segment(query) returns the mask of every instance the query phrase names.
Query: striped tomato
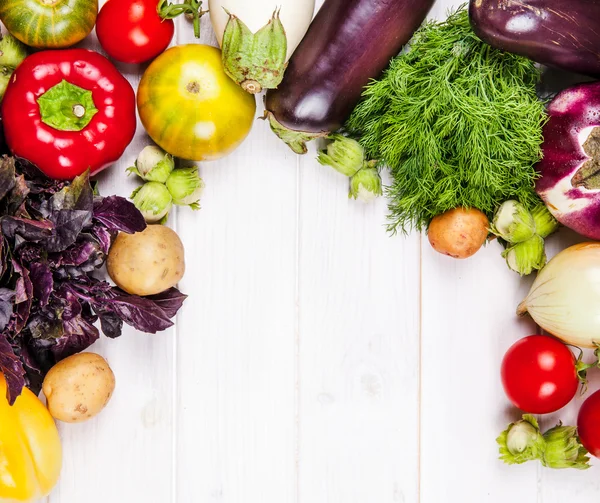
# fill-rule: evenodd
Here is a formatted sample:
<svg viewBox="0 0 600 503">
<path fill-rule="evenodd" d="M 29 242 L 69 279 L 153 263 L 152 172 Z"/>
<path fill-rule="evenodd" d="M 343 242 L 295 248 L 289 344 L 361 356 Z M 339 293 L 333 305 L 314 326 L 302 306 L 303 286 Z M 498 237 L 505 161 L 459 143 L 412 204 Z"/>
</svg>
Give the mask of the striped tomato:
<svg viewBox="0 0 600 503">
<path fill-rule="evenodd" d="M 22 42 L 32 47 L 49 49 L 69 47 L 83 40 L 92 30 L 96 21 L 98 9 L 98 0 L 0 0 L 0 18 L 10 33 Z"/>
</svg>

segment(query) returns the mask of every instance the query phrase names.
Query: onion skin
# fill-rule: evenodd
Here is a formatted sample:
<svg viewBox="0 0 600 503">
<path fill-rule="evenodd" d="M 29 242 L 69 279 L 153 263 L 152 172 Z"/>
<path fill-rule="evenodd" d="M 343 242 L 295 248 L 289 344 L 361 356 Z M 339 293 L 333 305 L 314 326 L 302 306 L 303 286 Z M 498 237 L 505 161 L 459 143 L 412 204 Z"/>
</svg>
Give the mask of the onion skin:
<svg viewBox="0 0 600 503">
<path fill-rule="evenodd" d="M 564 342 L 578 347 L 593 348 L 600 342 L 600 243 L 587 242 L 572 246 L 556 255 L 539 273 L 532 286 L 528 295 L 518 308 L 516 313 L 522 316 L 528 313 L 539 326 Z"/>
<path fill-rule="evenodd" d="M 582 147 L 593 128 L 600 127 L 600 82 L 593 82 L 572 87 L 558 94 L 547 108 L 549 119 L 544 128 L 543 159 L 535 166 L 541 176 L 536 183 L 536 190 L 556 219 L 562 224 L 591 239 L 600 240 L 600 188 L 589 188 L 574 185 L 573 178 L 581 166 L 590 159 Z"/>
<path fill-rule="evenodd" d="M 280 125 L 290 130 L 323 136 L 340 128 L 359 100 L 364 86 L 384 70 L 392 57 L 398 54 L 424 20 L 434 0 L 326 0 L 310 26 L 309 30 L 292 57 L 282 83 L 278 88 L 267 93 L 266 109 Z"/>
<path fill-rule="evenodd" d="M 521 55 L 539 63 L 595 77 L 600 77 L 600 33 L 598 21 L 600 17 L 600 2 L 587 0 L 471 0 L 469 12 L 474 32 L 485 42 L 499 49 Z"/>
</svg>

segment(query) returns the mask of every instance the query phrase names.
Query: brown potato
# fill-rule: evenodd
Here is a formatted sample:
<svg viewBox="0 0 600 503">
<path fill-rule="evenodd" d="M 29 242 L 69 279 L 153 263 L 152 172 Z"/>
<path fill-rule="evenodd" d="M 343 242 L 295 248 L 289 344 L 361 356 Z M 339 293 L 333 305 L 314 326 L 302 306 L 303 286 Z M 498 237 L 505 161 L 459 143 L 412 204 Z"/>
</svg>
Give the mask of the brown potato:
<svg viewBox="0 0 600 503">
<path fill-rule="evenodd" d="M 432 247 L 440 253 L 456 258 L 462 259 L 470 257 L 478 251 L 486 241 L 489 231 L 489 221 L 485 214 L 477 209 L 455 208 L 435 217 L 431 222 L 428 231 L 428 238 Z"/>
<path fill-rule="evenodd" d="M 128 293 L 143 296 L 158 294 L 176 285 L 181 279 L 185 271 L 184 250 L 182 242 L 176 233 L 170 228 L 160 225 L 150 225 L 142 232 L 132 234 L 120 233 L 112 246 L 108 256 L 107 263 L 108 274 L 117 285 Z"/>
<path fill-rule="evenodd" d="M 95 353 L 85 352 L 70 356 L 59 362 L 48 372 L 44 380 L 42 389 L 47 400 L 47 406 L 50 413 L 55 419 L 69 423 L 83 422 L 97 415 L 109 402 L 115 387 L 115 377 L 109 365 L 103 357 Z"/>
</svg>

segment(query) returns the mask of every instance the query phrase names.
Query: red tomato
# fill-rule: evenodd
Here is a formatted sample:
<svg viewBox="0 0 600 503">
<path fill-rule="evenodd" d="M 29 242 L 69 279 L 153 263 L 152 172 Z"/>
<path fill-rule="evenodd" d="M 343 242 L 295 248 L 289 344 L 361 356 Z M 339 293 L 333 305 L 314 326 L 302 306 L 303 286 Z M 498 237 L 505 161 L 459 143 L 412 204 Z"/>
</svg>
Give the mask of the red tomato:
<svg viewBox="0 0 600 503">
<path fill-rule="evenodd" d="M 148 61 L 156 57 L 168 47 L 174 35 L 174 24 L 171 19 L 163 20 L 159 15 L 157 11 L 158 0 L 109 0 L 99 12 L 96 25 L 96 32 L 101 45 L 108 55 L 119 61 L 127 63 L 140 63 Z"/>
<path fill-rule="evenodd" d="M 528 413 L 537 414 L 551 413 L 563 407 L 572 400 L 577 391 L 579 383 L 575 366 L 576 360 L 568 347 L 558 340 L 552 337 L 540 335 L 531 335 L 520 340 L 510 347 L 504 357 L 501 370 L 502 382 L 506 395 L 515 406 Z"/>
<path fill-rule="evenodd" d="M 577 422 L 578 432 L 581 442 L 588 451 L 595 457 L 600 457 L 600 391 L 597 391 L 586 399 L 580 409 Z"/>
</svg>

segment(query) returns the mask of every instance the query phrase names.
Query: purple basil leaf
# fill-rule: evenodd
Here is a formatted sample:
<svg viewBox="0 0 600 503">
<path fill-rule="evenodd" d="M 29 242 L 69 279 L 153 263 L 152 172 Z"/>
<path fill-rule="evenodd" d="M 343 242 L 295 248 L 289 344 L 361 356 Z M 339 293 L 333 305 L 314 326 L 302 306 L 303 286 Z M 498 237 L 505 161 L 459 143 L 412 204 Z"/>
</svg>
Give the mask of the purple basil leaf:
<svg viewBox="0 0 600 503">
<path fill-rule="evenodd" d="M 60 252 L 65 250 L 76 242 L 77 238 L 82 231 L 91 222 L 91 212 L 84 210 L 73 210 L 65 209 L 55 211 L 48 217 L 54 224 L 55 229 L 53 235 L 46 240 L 46 245 L 49 252 Z"/>
<path fill-rule="evenodd" d="M 78 316 L 68 321 L 63 321 L 63 325 L 64 335 L 56 340 L 56 344 L 51 349 L 57 361 L 59 361 L 67 357 L 85 350 L 95 342 L 99 337 L 99 332 L 97 328 L 82 317 Z"/>
<path fill-rule="evenodd" d="M 151 300 L 162 309 L 168 318 L 174 318 L 181 307 L 187 296 L 179 291 L 178 289 L 173 287 L 168 290 L 157 295 L 145 297 Z"/>
<path fill-rule="evenodd" d="M 81 315 L 82 311 L 82 306 L 79 299 L 79 296 L 64 284 L 55 291 L 53 298 L 53 306 L 56 306 L 61 318 L 67 321 L 72 319 Z"/>
<path fill-rule="evenodd" d="M 122 231 L 128 233 L 142 232 L 146 227 L 146 223 L 140 211 L 135 207 L 133 203 L 119 196 L 111 196 L 102 198 L 95 198 L 94 205 L 93 218 L 104 225 L 107 228 L 114 231 Z"/>
<path fill-rule="evenodd" d="M 98 307 L 98 311 L 112 311 L 126 323 L 141 331 L 148 333 L 154 333 L 164 330 L 174 325 L 165 313 L 156 303 L 149 299 L 137 296 L 119 292 L 114 298 L 96 299 L 92 304 Z"/>
<path fill-rule="evenodd" d="M 24 176 L 20 175 L 16 177 L 14 186 L 6 199 L 7 215 L 22 216 L 27 213 L 25 206 L 25 202 L 30 191 Z"/>
<path fill-rule="evenodd" d="M 54 288 L 53 276 L 47 264 L 40 262 L 34 262 L 30 264 L 30 277 L 33 287 L 33 292 L 36 298 L 39 302 L 41 306 L 47 305 L 50 295 Z"/>
<path fill-rule="evenodd" d="M 15 157 L 15 163 L 18 170 L 21 173 L 31 182 L 45 187 L 62 186 L 64 182 L 57 180 L 50 179 L 35 165 L 29 161 L 23 158 Z"/>
<path fill-rule="evenodd" d="M 40 313 L 31 316 L 27 326 L 27 330 L 33 339 L 36 339 L 52 341 L 61 337 L 64 333 L 62 322 L 54 318 L 47 317 Z"/>
<path fill-rule="evenodd" d="M 0 331 L 4 331 L 8 324 L 13 314 L 15 291 L 5 288 L 0 288 Z"/>
<path fill-rule="evenodd" d="M 15 305 L 16 303 L 15 312 L 16 317 L 15 326 L 15 330 L 17 333 L 21 332 L 27 323 L 31 312 L 33 297 L 33 286 L 30 279 L 28 270 L 20 265 L 17 261 L 13 259 L 12 264 L 15 273 L 20 276 L 17 280 L 15 290 Z"/>
<path fill-rule="evenodd" d="M 89 173 L 86 173 L 75 178 L 70 185 L 66 186 L 41 205 L 40 210 L 42 215 L 54 224 L 55 229 L 53 235 L 45 242 L 49 252 L 59 252 L 64 250 L 75 243 L 82 230 L 91 224 L 93 205 L 93 195 L 89 180 Z"/>
<path fill-rule="evenodd" d="M 42 370 L 40 365 L 33 357 L 26 344 L 25 340 L 22 336 L 19 340 L 19 346 L 15 347 L 13 344 L 13 349 L 22 362 L 25 373 L 25 377 L 26 385 L 34 394 L 38 395 L 41 390 L 45 374 Z"/>
<path fill-rule="evenodd" d="M 123 320 L 113 312 L 107 312 L 103 313 L 99 313 L 99 317 L 102 331 L 107 337 L 112 338 L 117 338 L 122 334 Z"/>
<path fill-rule="evenodd" d="M 21 361 L 14 351 L 11 345 L 8 341 L 5 335 L 0 333 L 0 372 L 4 375 L 7 385 L 7 398 L 11 406 L 21 393 L 22 389 L 25 385 L 25 372 Z"/>
<path fill-rule="evenodd" d="M 62 252 L 49 255 L 49 259 L 53 266 L 57 268 L 63 266 L 80 266 L 84 264 L 92 262 L 95 266 L 99 266 L 104 263 L 105 257 L 101 244 L 95 238 L 88 234 L 81 234 L 77 242 L 72 246 Z"/>
<path fill-rule="evenodd" d="M 102 250 L 105 255 L 108 255 L 111 246 L 114 239 L 116 235 L 116 231 L 111 231 L 99 224 L 94 224 L 90 230 L 90 232 L 96 239 L 100 243 Z"/>
<path fill-rule="evenodd" d="M 0 161 L 0 200 L 5 198 L 15 185 L 15 163 L 14 158 L 4 156 Z"/>
<path fill-rule="evenodd" d="M 48 221 L 39 221 L 9 216 L 7 216 L 2 218 L 1 222 L 2 234 L 7 238 L 12 239 L 19 235 L 27 241 L 39 242 L 52 236 L 54 225 Z"/>
<path fill-rule="evenodd" d="M 78 210 L 92 213 L 93 209 L 93 192 L 89 178 L 89 172 L 86 172 L 79 176 L 75 177 L 71 183 L 58 192 L 54 194 L 50 200 L 51 211 L 70 210 Z"/>
<path fill-rule="evenodd" d="M 14 291 L 7 288 L 0 288 L 0 301 L 11 301 L 13 300 L 15 296 L 15 292 Z"/>
<path fill-rule="evenodd" d="M 8 264 L 7 257 L 9 248 L 6 239 L 2 236 L 0 236 L 0 278 L 4 275 L 8 268 Z"/>
</svg>

